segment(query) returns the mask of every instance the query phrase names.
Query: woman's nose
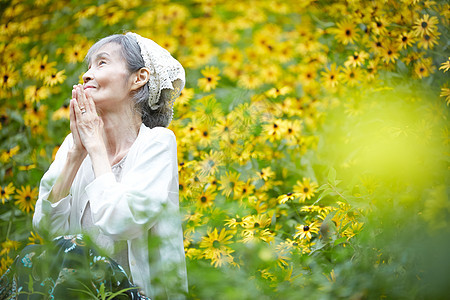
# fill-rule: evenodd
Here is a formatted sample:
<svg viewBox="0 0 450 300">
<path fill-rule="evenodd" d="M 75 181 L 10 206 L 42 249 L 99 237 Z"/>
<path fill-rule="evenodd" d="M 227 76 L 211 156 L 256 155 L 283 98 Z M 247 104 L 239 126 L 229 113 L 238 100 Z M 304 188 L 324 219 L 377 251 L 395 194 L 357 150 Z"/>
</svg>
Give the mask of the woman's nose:
<svg viewBox="0 0 450 300">
<path fill-rule="evenodd" d="M 86 83 L 90 81 L 91 79 L 92 81 L 92 75 L 89 69 L 88 71 L 83 74 L 82 78 L 84 83 Z"/>
</svg>

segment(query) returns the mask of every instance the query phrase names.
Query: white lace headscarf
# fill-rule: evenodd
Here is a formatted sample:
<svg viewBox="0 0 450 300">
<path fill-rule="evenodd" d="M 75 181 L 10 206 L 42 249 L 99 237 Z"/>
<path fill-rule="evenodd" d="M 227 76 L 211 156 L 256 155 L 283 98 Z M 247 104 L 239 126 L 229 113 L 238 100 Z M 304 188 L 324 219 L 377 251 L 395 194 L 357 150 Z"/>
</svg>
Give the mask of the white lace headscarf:
<svg viewBox="0 0 450 300">
<path fill-rule="evenodd" d="M 152 110 L 156 110 L 160 108 L 164 105 L 168 108 L 169 115 L 168 124 L 170 123 L 173 117 L 173 105 L 175 100 L 180 94 L 185 84 L 185 71 L 181 64 L 166 50 L 153 41 L 147 38 L 145 38 L 135 33 L 129 32 L 125 34 L 134 37 L 140 47 L 145 66 L 150 70 L 150 76 L 148 84 L 149 88 L 149 95 L 148 104 Z"/>
</svg>

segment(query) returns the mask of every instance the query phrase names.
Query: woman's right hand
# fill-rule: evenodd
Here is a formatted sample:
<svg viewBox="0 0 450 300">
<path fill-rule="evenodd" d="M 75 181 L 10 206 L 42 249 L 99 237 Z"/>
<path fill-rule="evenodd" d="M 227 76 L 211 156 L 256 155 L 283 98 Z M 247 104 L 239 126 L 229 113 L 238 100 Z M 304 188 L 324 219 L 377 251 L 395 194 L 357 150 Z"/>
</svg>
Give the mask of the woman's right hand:
<svg viewBox="0 0 450 300">
<path fill-rule="evenodd" d="M 72 98 L 70 101 L 70 129 L 72 133 L 74 144 L 71 150 L 73 154 L 78 155 L 84 158 L 87 154 L 87 151 L 82 143 L 78 130 L 77 121 L 75 112 L 76 98 L 76 92 L 75 87 L 72 91 Z"/>
</svg>

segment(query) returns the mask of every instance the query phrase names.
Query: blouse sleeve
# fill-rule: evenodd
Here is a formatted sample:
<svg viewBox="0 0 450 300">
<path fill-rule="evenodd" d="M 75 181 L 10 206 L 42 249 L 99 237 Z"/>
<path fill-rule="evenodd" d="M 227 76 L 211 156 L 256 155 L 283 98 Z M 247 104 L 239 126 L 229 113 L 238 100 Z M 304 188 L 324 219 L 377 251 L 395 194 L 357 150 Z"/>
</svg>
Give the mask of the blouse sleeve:
<svg viewBox="0 0 450 300">
<path fill-rule="evenodd" d="M 104 233 L 115 239 L 130 240 L 147 234 L 148 230 L 164 215 L 169 211 L 178 211 L 178 172 L 176 148 L 176 141 L 173 132 L 165 128 L 153 128 L 151 134 L 142 137 L 144 146 L 140 148 L 137 154 L 127 158 L 132 166 L 123 176 L 121 182 L 117 182 L 113 173 L 107 173 L 98 177 L 85 188 L 90 202 L 92 216 L 94 224 Z"/>
<path fill-rule="evenodd" d="M 58 150 L 54 161 L 50 166 L 48 170 L 41 179 L 39 191 L 39 196 L 35 208 L 35 212 L 33 216 L 33 225 L 37 231 L 43 234 L 48 233 L 52 236 L 68 232 L 69 228 L 69 218 L 71 206 L 71 200 L 72 198 L 71 193 L 57 202 L 51 203 L 48 198 L 53 187 L 57 179 L 61 173 L 65 163 L 69 149 L 71 148 L 73 143 L 72 134 L 69 134 L 65 139 L 62 145 Z"/>
</svg>

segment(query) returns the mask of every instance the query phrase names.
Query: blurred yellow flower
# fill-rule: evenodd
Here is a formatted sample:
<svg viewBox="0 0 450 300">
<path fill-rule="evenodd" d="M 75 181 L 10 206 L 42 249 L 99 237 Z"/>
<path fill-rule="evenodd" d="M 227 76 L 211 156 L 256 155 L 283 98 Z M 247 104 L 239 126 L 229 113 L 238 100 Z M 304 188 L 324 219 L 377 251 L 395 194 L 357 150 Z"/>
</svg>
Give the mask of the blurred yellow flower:
<svg viewBox="0 0 450 300">
<path fill-rule="evenodd" d="M 294 192 L 299 193 L 299 202 L 305 202 L 307 198 L 309 200 L 313 197 L 318 186 L 318 184 L 314 182 L 310 182 L 310 179 L 304 177 L 301 182 L 299 179 L 294 186 Z"/>
<path fill-rule="evenodd" d="M 6 150 L 2 151 L 0 156 L 0 160 L 4 163 L 8 162 L 9 160 L 19 152 L 20 148 L 18 145 Z"/>
<path fill-rule="evenodd" d="M 14 87 L 17 83 L 19 79 L 19 73 L 10 65 L 2 65 L 0 69 L 0 88 L 9 88 L 7 89 Z"/>
<path fill-rule="evenodd" d="M 217 67 L 213 66 L 209 66 L 204 69 L 201 72 L 204 77 L 199 79 L 198 82 L 198 86 L 204 91 L 208 92 L 213 89 L 215 89 L 221 77 L 217 75 L 219 75 L 220 71 Z"/>
<path fill-rule="evenodd" d="M 357 26 L 352 21 L 346 20 L 341 22 L 337 23 L 337 28 L 334 28 L 330 29 L 330 32 L 335 34 L 337 40 L 341 43 L 345 45 L 350 44 L 348 43 L 353 43 L 359 38 Z"/>
<path fill-rule="evenodd" d="M 319 231 L 320 226 L 317 222 L 313 222 L 311 223 L 298 225 L 294 228 L 298 231 L 294 234 L 294 239 L 298 238 L 301 239 L 311 240 L 313 232 L 316 235 Z"/>
<path fill-rule="evenodd" d="M 5 201 L 9 200 L 14 193 L 15 192 L 15 188 L 12 182 L 11 182 L 6 186 L 0 186 L 0 198 L 3 205 L 5 202 Z"/>
<path fill-rule="evenodd" d="M 17 193 L 14 198 L 16 199 L 15 203 L 19 208 L 21 210 L 24 212 L 29 213 L 29 212 L 34 210 L 34 207 L 37 199 L 36 199 L 38 195 L 38 192 L 36 188 L 30 189 L 32 188 L 28 185 L 26 186 L 22 186 L 19 191 L 19 189 L 16 191 Z"/>
<path fill-rule="evenodd" d="M 450 69 L 450 56 L 449 59 L 443 63 L 441 65 L 439 69 L 439 70 L 443 70 L 444 73 Z"/>
<path fill-rule="evenodd" d="M 422 37 L 426 34 L 430 36 L 434 34 L 437 29 L 438 20 L 437 17 L 433 16 L 431 17 L 427 14 L 426 14 L 421 18 L 416 21 L 415 22 L 413 26 L 415 36 Z"/>
</svg>

